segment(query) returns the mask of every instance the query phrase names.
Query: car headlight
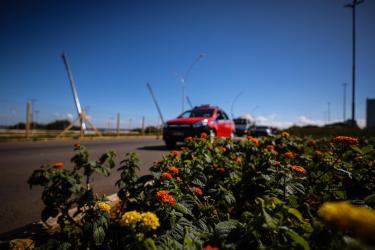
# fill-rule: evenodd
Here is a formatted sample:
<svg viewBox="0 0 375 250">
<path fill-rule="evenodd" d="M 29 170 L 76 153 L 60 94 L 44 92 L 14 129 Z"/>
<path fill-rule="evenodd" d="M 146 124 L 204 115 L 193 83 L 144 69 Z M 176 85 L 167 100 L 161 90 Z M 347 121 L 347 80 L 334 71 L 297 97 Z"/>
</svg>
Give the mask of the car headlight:
<svg viewBox="0 0 375 250">
<path fill-rule="evenodd" d="M 193 128 L 197 128 L 205 126 L 209 125 L 208 124 L 208 119 L 204 119 L 204 120 L 197 122 L 193 124 Z"/>
</svg>

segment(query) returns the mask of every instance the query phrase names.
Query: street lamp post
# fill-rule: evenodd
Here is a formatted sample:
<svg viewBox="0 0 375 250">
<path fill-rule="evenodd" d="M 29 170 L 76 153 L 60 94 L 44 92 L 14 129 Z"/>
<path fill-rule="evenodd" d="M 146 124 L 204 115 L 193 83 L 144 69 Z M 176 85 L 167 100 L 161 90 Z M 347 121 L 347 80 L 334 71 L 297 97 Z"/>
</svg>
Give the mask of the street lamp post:
<svg viewBox="0 0 375 250">
<path fill-rule="evenodd" d="M 233 110 L 234 104 L 239 97 L 244 93 L 242 92 L 241 92 L 238 94 L 237 95 L 233 100 L 231 106 L 231 114 L 233 120 L 234 118 L 234 114 Z"/>
<path fill-rule="evenodd" d="M 356 11 L 356 6 L 364 2 L 364 0 L 352 0 L 352 4 L 346 4 L 345 7 L 353 8 L 352 9 L 352 117 L 351 122 L 353 127 L 356 123 L 355 122 L 355 73 L 356 69 L 355 60 L 356 38 L 355 21 L 356 14 L 355 9 Z"/>
<path fill-rule="evenodd" d="M 197 58 L 192 62 L 186 72 L 182 75 L 180 75 L 180 78 L 182 90 L 182 112 L 184 112 L 185 108 L 184 109 L 185 103 L 186 82 L 188 75 L 192 69 L 195 64 L 199 62 L 202 58 L 206 56 L 206 54 L 202 53 L 200 54 L 199 54 Z"/>
</svg>

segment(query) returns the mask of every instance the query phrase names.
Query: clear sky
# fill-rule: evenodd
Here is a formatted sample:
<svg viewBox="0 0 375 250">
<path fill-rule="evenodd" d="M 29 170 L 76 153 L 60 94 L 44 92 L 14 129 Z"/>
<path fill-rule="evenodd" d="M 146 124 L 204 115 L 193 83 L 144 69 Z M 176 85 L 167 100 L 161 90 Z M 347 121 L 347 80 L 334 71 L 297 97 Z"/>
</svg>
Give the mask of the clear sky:
<svg viewBox="0 0 375 250">
<path fill-rule="evenodd" d="M 190 1 L 46 1 L 22 0 L 0 2 L 0 125 L 24 120 L 27 100 L 34 99 L 34 108 L 38 113 L 38 121 L 47 122 L 59 118 L 75 116 L 75 108 L 72 95 L 61 56 L 62 51 L 66 51 L 72 68 L 80 100 L 98 126 L 103 126 L 119 112 L 124 120 L 133 119 L 133 124 L 144 115 L 149 121 L 158 116 L 145 82 L 150 82 L 166 119 L 175 118 L 181 111 L 181 83 L 175 73 L 183 74 L 201 52 L 207 55 L 192 68 L 188 76 L 186 92 L 193 104 L 212 104 L 220 106 L 229 114 L 235 97 L 242 93 L 234 102 L 233 109 L 235 117 L 249 112 L 261 123 L 284 126 L 309 122 L 321 124 L 327 120 L 328 101 L 330 104 L 330 121 L 343 120 L 343 83 L 347 81 L 347 119 L 351 114 L 351 9 L 342 7 L 350 0 L 286 0 L 238 1 L 234 0 Z M 357 119 L 364 124 L 366 98 L 375 98 L 375 0 L 367 0 L 357 8 Z"/>
</svg>

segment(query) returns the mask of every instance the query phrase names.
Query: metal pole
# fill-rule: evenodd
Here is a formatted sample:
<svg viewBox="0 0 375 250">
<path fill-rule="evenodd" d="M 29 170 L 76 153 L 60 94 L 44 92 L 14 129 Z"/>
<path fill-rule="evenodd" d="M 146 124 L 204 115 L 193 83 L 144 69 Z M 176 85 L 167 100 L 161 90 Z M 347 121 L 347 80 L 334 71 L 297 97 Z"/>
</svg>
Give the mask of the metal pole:
<svg viewBox="0 0 375 250">
<path fill-rule="evenodd" d="M 352 115 L 351 122 L 353 127 L 356 124 L 355 119 L 355 82 L 356 62 L 356 35 L 355 24 L 356 16 L 355 9 L 356 11 L 356 6 L 364 2 L 364 0 L 352 0 L 352 4 L 348 4 L 344 6 L 352 8 Z"/>
<path fill-rule="evenodd" d="M 197 58 L 191 63 L 189 67 L 185 73 L 186 74 L 181 75 L 181 79 L 180 77 L 182 88 L 182 111 L 183 113 L 185 109 L 184 107 L 185 95 L 186 89 L 185 91 L 186 86 L 186 82 L 188 75 L 192 69 L 195 64 L 199 62 L 202 58 L 206 56 L 206 54 L 202 53 L 200 54 L 199 54 Z"/>
<path fill-rule="evenodd" d="M 31 112 L 31 103 L 29 100 L 27 103 L 26 120 L 25 134 L 26 138 L 29 138 L 30 134 L 30 128 Z"/>
<path fill-rule="evenodd" d="M 145 133 L 145 118 L 143 115 L 142 120 L 142 130 L 141 131 L 143 136 Z"/>
<path fill-rule="evenodd" d="M 193 106 L 191 102 L 189 97 L 187 96 L 186 95 L 186 99 L 191 109 L 193 108 Z"/>
<path fill-rule="evenodd" d="M 117 113 L 117 136 L 119 136 L 120 132 L 120 113 Z"/>
<path fill-rule="evenodd" d="M 233 100 L 231 106 L 231 114 L 233 120 L 234 118 L 233 107 L 235 102 L 243 93 L 244 92 L 240 92 Z"/>
<path fill-rule="evenodd" d="M 62 57 L 68 76 L 72 91 L 76 107 L 78 115 L 79 116 L 81 117 L 80 121 L 81 123 L 81 130 L 86 130 L 86 126 L 83 119 L 82 119 L 82 110 L 78 97 L 77 91 L 75 86 L 73 77 L 71 69 L 66 55 L 65 52 L 63 52 Z"/>
<path fill-rule="evenodd" d="M 159 114 L 159 116 L 161 120 L 162 124 L 164 124 L 164 121 L 163 116 L 160 109 L 155 97 L 152 89 L 150 84 L 147 82 L 146 84 L 150 93 L 152 97 L 156 107 Z"/>
<path fill-rule="evenodd" d="M 346 120 L 346 91 L 347 83 L 343 83 L 343 120 L 344 124 Z"/>
<path fill-rule="evenodd" d="M 327 105 L 328 105 L 327 116 L 327 122 L 329 125 L 330 121 L 330 102 L 328 102 Z"/>
</svg>

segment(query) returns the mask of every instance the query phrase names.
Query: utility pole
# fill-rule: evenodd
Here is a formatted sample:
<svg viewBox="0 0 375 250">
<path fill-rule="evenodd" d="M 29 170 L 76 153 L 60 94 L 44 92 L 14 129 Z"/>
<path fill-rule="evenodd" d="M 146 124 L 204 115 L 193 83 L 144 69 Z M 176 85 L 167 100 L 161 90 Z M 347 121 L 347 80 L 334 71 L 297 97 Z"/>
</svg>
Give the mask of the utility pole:
<svg viewBox="0 0 375 250">
<path fill-rule="evenodd" d="M 199 62 L 202 58 L 206 56 L 206 54 L 202 53 L 200 54 L 199 54 L 197 58 L 192 62 L 186 72 L 182 75 L 180 75 L 180 78 L 182 90 L 182 112 L 186 111 L 185 110 L 185 98 L 186 86 L 186 82 L 188 75 L 192 69 L 195 64 Z"/>
<path fill-rule="evenodd" d="M 233 108 L 236 101 L 243 93 L 244 92 L 241 92 L 238 94 L 237 95 L 233 100 L 231 106 L 231 110 L 230 108 L 231 112 L 232 119 L 234 119 L 234 115 Z"/>
<path fill-rule="evenodd" d="M 186 99 L 191 109 L 193 108 L 193 106 L 189 97 L 187 96 L 186 95 Z"/>
<path fill-rule="evenodd" d="M 117 136 L 119 136 L 120 132 L 120 113 L 117 113 Z"/>
<path fill-rule="evenodd" d="M 143 136 L 145 133 L 145 118 L 146 117 L 142 116 L 142 129 L 141 132 Z"/>
<path fill-rule="evenodd" d="M 158 104 L 158 102 L 157 102 L 152 89 L 150 84 L 147 82 L 146 84 L 150 93 L 152 97 L 156 107 L 159 114 L 160 119 L 162 123 L 163 125 L 164 123 L 164 121 L 163 116 L 161 112 L 160 108 Z"/>
<path fill-rule="evenodd" d="M 330 107 L 331 103 L 329 102 L 326 104 L 328 105 L 327 114 L 327 124 L 331 123 L 330 122 Z"/>
<path fill-rule="evenodd" d="M 352 4 L 346 4 L 345 7 L 353 8 L 352 9 L 352 117 L 351 122 L 353 127 L 356 124 L 355 119 L 355 82 L 356 62 L 356 31 L 355 27 L 356 13 L 356 6 L 364 2 L 364 0 L 352 0 Z"/>
<path fill-rule="evenodd" d="M 343 88 L 343 121 L 345 124 L 346 118 L 346 91 L 347 83 L 344 83 L 342 84 Z"/>
<path fill-rule="evenodd" d="M 30 134 L 30 129 L 31 113 L 32 108 L 31 105 L 32 105 L 30 101 L 27 102 L 26 120 L 25 134 L 26 138 L 29 138 Z"/>
</svg>

